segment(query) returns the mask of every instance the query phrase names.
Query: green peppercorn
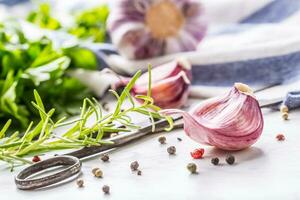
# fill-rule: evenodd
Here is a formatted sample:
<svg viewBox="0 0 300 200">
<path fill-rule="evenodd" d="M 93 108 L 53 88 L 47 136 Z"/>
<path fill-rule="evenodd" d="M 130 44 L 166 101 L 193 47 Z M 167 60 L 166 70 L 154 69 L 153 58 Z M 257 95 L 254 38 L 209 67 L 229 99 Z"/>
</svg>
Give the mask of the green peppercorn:
<svg viewBox="0 0 300 200">
<path fill-rule="evenodd" d="M 187 165 L 187 169 L 193 174 L 195 174 L 197 171 L 197 165 L 194 163 L 190 163 Z"/>
<path fill-rule="evenodd" d="M 99 171 L 99 168 L 93 168 L 92 171 L 93 176 L 98 169 Z"/>
<path fill-rule="evenodd" d="M 282 117 L 284 120 L 288 120 L 289 115 L 288 112 L 284 112 L 282 113 Z"/>
<path fill-rule="evenodd" d="M 281 113 L 286 113 L 284 112 L 288 113 L 289 111 L 288 107 L 285 105 L 281 105 L 280 110 Z"/>
<path fill-rule="evenodd" d="M 233 165 L 235 161 L 235 157 L 232 155 L 228 155 L 226 159 L 226 161 L 229 165 Z"/>
<path fill-rule="evenodd" d="M 166 137 L 164 136 L 160 136 L 158 139 L 159 143 L 161 144 L 165 144 L 166 142 Z"/>
<path fill-rule="evenodd" d="M 171 146 L 167 148 L 167 151 L 170 155 L 174 155 L 176 152 L 176 147 L 175 146 Z"/>
<path fill-rule="evenodd" d="M 103 174 L 102 170 L 101 170 L 98 168 L 94 168 L 92 171 L 92 172 L 94 176 L 99 178 L 103 176 Z"/>
</svg>

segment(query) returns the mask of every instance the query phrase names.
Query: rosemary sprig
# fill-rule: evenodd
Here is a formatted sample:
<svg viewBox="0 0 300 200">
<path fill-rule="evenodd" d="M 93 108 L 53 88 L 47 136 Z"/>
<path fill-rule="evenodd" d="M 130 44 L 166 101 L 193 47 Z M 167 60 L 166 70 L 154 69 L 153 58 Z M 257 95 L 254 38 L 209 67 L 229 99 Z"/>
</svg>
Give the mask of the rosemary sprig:
<svg viewBox="0 0 300 200">
<path fill-rule="evenodd" d="M 77 149 L 85 146 L 100 145 L 108 145 L 112 143 L 102 140 L 102 139 L 105 134 L 116 132 L 124 132 L 140 128 L 131 119 L 130 114 L 135 112 L 145 115 L 150 118 L 153 123 L 155 119 L 166 118 L 171 126 L 166 130 L 172 130 L 172 118 L 163 116 L 157 112 L 161 109 L 154 105 L 154 101 L 151 97 L 151 73 L 149 73 L 149 82 L 147 95 L 139 95 L 135 97 L 141 99 L 145 102 L 137 106 L 131 95 L 130 91 L 141 74 L 141 71 L 138 71 L 124 89 L 122 93 L 119 95 L 113 90 L 109 90 L 117 99 L 117 104 L 115 110 L 111 113 L 104 115 L 103 114 L 101 105 L 94 99 L 84 98 L 81 109 L 81 113 L 79 118 L 68 122 L 66 116 L 56 121 L 51 118 L 55 113 L 55 109 L 51 109 L 46 111 L 42 100 L 36 89 L 34 92 L 35 102 L 32 102 L 33 107 L 39 112 L 40 120 L 35 126 L 33 122 L 30 123 L 25 133 L 22 135 L 16 132 L 10 136 L 5 136 L 12 122 L 9 119 L 0 131 L 0 160 L 1 160 L 11 165 L 12 167 L 30 163 L 32 162 L 23 157 L 30 155 L 57 150 L 68 149 Z M 61 127 L 70 125 L 72 126 L 61 135 L 63 136 L 59 136 L 54 133 L 55 128 Z M 97 118 L 92 125 L 88 126 L 86 124 L 93 115 Z M 130 101 L 131 107 L 123 109 L 122 108 L 126 100 Z M 123 124 L 122 129 L 115 124 Z M 149 65 L 149 72 L 151 72 L 151 66 Z M 153 132 L 155 128 L 153 125 Z"/>
</svg>

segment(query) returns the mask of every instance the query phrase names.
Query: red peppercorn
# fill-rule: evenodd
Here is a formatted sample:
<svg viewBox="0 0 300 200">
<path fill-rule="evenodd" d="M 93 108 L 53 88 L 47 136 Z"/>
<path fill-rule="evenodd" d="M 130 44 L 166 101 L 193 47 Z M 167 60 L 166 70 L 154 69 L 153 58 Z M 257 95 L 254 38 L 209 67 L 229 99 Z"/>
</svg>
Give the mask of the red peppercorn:
<svg viewBox="0 0 300 200">
<path fill-rule="evenodd" d="M 32 159 L 32 162 L 36 163 L 37 162 L 41 161 L 40 157 L 36 155 L 36 157 L 35 155 Z"/>
<path fill-rule="evenodd" d="M 194 151 L 190 153 L 191 155 L 194 159 L 198 159 L 202 158 L 204 153 L 204 149 L 202 148 L 198 148 L 200 149 L 195 149 Z"/>
<path fill-rule="evenodd" d="M 278 134 L 276 137 L 277 140 L 280 141 L 284 141 L 285 140 L 285 136 L 282 134 Z"/>
</svg>

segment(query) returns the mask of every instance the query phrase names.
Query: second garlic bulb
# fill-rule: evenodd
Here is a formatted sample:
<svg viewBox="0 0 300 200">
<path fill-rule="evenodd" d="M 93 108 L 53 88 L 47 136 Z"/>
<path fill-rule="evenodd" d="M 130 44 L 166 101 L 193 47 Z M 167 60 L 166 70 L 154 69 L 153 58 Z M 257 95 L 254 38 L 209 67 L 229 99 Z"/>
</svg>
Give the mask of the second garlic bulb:
<svg viewBox="0 0 300 200">
<path fill-rule="evenodd" d="M 154 57 L 172 53 L 195 50 L 198 44 L 203 38 L 206 32 L 207 27 L 203 15 L 203 9 L 199 1 L 195 0 L 117 0 L 112 10 L 107 23 L 109 32 L 113 42 L 117 47 L 120 54 L 130 59 L 142 59 Z"/>
</svg>

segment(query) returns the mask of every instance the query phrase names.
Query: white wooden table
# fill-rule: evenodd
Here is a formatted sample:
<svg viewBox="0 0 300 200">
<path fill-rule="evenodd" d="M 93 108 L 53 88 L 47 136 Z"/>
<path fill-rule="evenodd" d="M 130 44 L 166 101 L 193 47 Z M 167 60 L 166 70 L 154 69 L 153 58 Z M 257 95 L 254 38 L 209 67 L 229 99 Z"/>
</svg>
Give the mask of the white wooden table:
<svg viewBox="0 0 300 200">
<path fill-rule="evenodd" d="M 158 135 L 152 135 L 132 144 L 110 152 L 110 162 L 104 163 L 97 157 L 83 162 L 83 173 L 81 177 L 85 182 L 85 188 L 78 188 L 74 180 L 60 186 L 34 191 L 22 191 L 17 189 L 14 183 L 14 176 L 19 169 L 12 173 L 3 165 L 0 165 L 0 200 L 11 200 L 39 200 L 68 199 L 72 200 L 83 199 L 121 199 L 140 200 L 147 199 L 151 200 L 156 199 L 231 199 L 300 199 L 300 122 L 300 110 L 291 112 L 289 121 L 283 121 L 279 113 L 264 110 L 265 128 L 262 136 L 254 146 L 246 150 L 232 153 L 236 156 L 237 163 L 233 166 L 226 165 L 224 159 L 228 153 L 209 147 L 199 145 L 187 137 L 182 130 L 165 133 L 167 140 L 167 145 L 160 145 L 157 140 Z M 198 147 L 205 147 L 205 159 L 193 160 L 189 152 Z M 139 161 L 142 177 L 132 173 L 129 166 L 131 162 L 135 160 Z M 195 162 L 198 166 L 199 175 L 192 175 L 187 171 L 186 166 L 190 162 Z M 95 167 L 100 167 L 104 173 L 104 177 L 99 179 L 92 176 L 91 171 Z M 176 146 L 178 153 L 174 156 L 169 156 L 165 149 L 171 145 Z M 218 156 L 222 164 L 218 166 L 211 165 L 210 161 L 213 156 Z M 111 195 L 104 195 L 101 189 L 104 184 L 110 185 Z M 278 133 L 283 133 L 286 137 L 286 141 L 278 142 L 275 137 Z M 177 141 L 177 137 L 183 138 L 181 142 Z"/>
</svg>

